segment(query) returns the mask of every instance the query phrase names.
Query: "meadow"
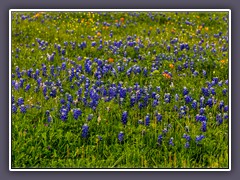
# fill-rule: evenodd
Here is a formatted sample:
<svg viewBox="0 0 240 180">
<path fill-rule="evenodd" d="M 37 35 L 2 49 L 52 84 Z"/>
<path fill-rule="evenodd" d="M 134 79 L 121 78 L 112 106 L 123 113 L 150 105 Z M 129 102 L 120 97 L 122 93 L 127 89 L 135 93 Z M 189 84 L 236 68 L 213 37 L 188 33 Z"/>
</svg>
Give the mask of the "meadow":
<svg viewBox="0 0 240 180">
<path fill-rule="evenodd" d="M 12 168 L 229 168 L 229 163 L 229 62 L 229 21 L 228 12 L 12 12 L 11 21 L 11 124 L 11 162 Z"/>
</svg>

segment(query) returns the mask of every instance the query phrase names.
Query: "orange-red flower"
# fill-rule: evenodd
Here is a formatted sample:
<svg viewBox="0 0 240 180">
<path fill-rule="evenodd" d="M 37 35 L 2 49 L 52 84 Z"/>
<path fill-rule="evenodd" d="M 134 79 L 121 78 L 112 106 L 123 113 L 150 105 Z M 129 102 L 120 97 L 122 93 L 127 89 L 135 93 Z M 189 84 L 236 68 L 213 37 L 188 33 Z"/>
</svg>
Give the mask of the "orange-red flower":
<svg viewBox="0 0 240 180">
<path fill-rule="evenodd" d="M 121 20 L 119 21 L 124 22 L 124 18 L 123 17 L 119 19 Z"/>
<path fill-rule="evenodd" d="M 221 65 L 222 64 L 225 64 L 226 62 L 226 60 L 220 60 Z"/>
<path fill-rule="evenodd" d="M 163 73 L 163 76 L 168 79 L 171 79 L 171 76 L 167 73 Z"/>
<path fill-rule="evenodd" d="M 172 70 L 174 67 L 174 65 L 173 64 L 169 64 L 169 66 Z"/>
<path fill-rule="evenodd" d="M 109 58 L 108 61 L 108 62 L 113 63 L 114 61 L 114 59 L 113 58 Z"/>
</svg>

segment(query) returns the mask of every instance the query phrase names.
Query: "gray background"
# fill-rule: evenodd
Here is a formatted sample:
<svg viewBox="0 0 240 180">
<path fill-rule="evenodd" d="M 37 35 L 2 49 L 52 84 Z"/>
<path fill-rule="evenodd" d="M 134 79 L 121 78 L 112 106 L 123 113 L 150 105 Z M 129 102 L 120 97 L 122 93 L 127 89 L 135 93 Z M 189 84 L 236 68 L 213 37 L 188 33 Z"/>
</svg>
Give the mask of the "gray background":
<svg viewBox="0 0 240 180">
<path fill-rule="evenodd" d="M 80 179 L 84 178 L 91 179 L 139 179 L 158 179 L 162 178 L 173 179 L 204 179 L 202 178 L 223 180 L 228 179 L 237 179 L 240 171 L 239 141 L 238 139 L 240 131 L 238 128 L 240 127 L 239 115 L 237 109 L 237 104 L 239 97 L 239 90 L 240 83 L 237 83 L 237 77 L 240 77 L 240 70 L 237 69 L 240 67 L 240 51 L 237 45 L 240 39 L 239 35 L 240 33 L 240 23 L 239 19 L 240 17 L 239 0 L 180 0 L 120 0 L 116 1 L 98 0 L 85 1 L 81 0 L 53 1 L 39 0 L 9 0 L 0 2 L 0 21 L 1 25 L 0 48 L 1 63 L 0 68 L 0 94 L 1 100 L 0 117 L 0 179 L 16 179 L 20 180 L 35 179 L 44 179 L 48 178 L 55 179 Z M 117 9 L 199 9 L 232 9 L 232 56 L 231 63 L 232 67 L 231 71 L 232 81 L 232 105 L 232 172 L 9 172 L 8 168 L 9 164 L 8 160 L 9 154 L 8 141 L 9 117 L 8 119 L 9 113 L 8 109 L 9 105 L 8 99 L 9 95 L 9 86 L 8 81 L 9 77 L 8 52 L 9 47 L 8 34 L 9 31 L 8 20 L 9 9 L 37 9 L 41 8 L 58 9 L 75 9 L 73 8 L 96 9 L 110 8 Z"/>
</svg>

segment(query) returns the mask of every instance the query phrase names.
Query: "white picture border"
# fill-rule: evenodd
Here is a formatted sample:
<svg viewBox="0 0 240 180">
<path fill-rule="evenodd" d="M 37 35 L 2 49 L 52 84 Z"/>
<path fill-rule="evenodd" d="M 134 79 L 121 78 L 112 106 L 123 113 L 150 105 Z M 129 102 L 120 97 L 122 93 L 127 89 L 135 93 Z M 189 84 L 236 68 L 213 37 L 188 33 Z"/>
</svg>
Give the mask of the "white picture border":
<svg viewBox="0 0 240 180">
<path fill-rule="evenodd" d="M 10 9 L 9 12 L 9 92 L 10 90 L 9 97 L 9 171 L 231 171 L 231 10 L 229 9 Z M 16 169 L 11 167 L 11 73 L 12 75 L 11 70 L 12 66 L 11 61 L 11 51 L 12 53 L 11 46 L 11 16 L 12 12 L 96 12 L 94 11 L 101 12 L 99 11 L 108 12 L 178 12 L 182 11 L 187 12 L 211 12 L 209 11 L 218 12 L 228 12 L 229 14 L 229 79 L 229 134 L 229 168 L 227 169 L 210 169 L 212 168 L 205 169 L 195 168 L 197 169 L 192 168 L 192 169 L 157 169 L 138 169 L 134 168 L 130 169 L 117 169 L 119 168 L 111 169 L 89 169 L 85 168 L 77 169 L 64 168 L 58 169 L 51 168 L 41 169 Z"/>
</svg>

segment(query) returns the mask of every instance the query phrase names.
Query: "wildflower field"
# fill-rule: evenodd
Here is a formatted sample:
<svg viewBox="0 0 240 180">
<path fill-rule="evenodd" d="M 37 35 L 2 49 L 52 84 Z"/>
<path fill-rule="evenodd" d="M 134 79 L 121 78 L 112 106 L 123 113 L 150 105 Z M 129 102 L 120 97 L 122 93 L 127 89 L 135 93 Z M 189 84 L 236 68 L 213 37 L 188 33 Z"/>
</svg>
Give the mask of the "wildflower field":
<svg viewBox="0 0 240 180">
<path fill-rule="evenodd" d="M 229 168 L 229 61 L 229 17 L 228 12 L 12 12 L 11 21 L 11 106 L 11 162 L 12 168 Z"/>
</svg>

